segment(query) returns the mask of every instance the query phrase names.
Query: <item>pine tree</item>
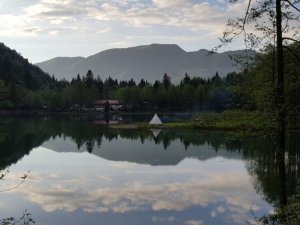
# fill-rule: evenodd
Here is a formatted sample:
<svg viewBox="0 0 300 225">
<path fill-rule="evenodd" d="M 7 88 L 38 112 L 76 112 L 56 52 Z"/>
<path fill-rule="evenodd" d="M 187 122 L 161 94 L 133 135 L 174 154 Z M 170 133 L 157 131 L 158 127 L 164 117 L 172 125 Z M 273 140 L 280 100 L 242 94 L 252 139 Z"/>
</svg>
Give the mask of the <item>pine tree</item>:
<svg viewBox="0 0 300 225">
<path fill-rule="evenodd" d="M 163 84 L 166 89 L 168 89 L 171 84 L 171 80 L 170 76 L 166 75 L 168 74 L 166 72 L 163 77 Z"/>
<path fill-rule="evenodd" d="M 92 71 L 90 70 L 89 69 L 86 75 L 86 80 L 85 81 L 88 88 L 89 88 L 93 85 L 94 81 L 94 76 Z"/>
</svg>

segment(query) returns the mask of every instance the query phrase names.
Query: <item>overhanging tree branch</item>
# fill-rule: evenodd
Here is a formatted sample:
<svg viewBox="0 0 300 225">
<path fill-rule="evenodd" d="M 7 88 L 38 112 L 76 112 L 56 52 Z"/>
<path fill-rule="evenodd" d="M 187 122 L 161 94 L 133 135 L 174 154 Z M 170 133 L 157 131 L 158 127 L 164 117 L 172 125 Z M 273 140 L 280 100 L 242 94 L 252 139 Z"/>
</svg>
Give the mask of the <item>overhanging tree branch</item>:
<svg viewBox="0 0 300 225">
<path fill-rule="evenodd" d="M 28 176 L 30 172 L 29 170 L 26 175 L 25 173 L 21 178 L 20 176 L 21 180 L 20 183 L 15 186 L 11 187 L 6 189 L 0 190 L 0 194 L 1 192 L 5 192 L 8 191 L 13 190 L 19 187 L 24 183 Z M 0 180 L 2 180 L 9 172 L 9 170 L 7 170 L 6 173 L 2 174 L 1 173 Z"/>
<path fill-rule="evenodd" d="M 289 40 L 297 43 L 300 44 L 300 41 L 297 40 L 289 37 L 283 37 L 283 40 Z"/>
<path fill-rule="evenodd" d="M 251 4 L 251 0 L 249 0 L 246 13 L 244 18 L 243 25 L 243 30 L 245 30 L 245 25 L 247 20 L 247 16 L 248 17 Z"/>
<path fill-rule="evenodd" d="M 246 40 L 246 32 L 245 27 L 247 23 L 247 19 L 250 11 L 251 1 L 253 0 L 249 0 L 248 3 L 247 9 L 244 18 L 239 18 L 239 22 L 242 22 L 242 24 L 235 23 L 231 20 L 228 21 L 227 26 L 235 27 L 236 28 L 230 31 L 225 31 L 223 34 L 223 38 L 218 39 L 223 43 L 218 46 L 214 48 L 213 48 L 212 52 L 214 52 L 216 51 L 223 46 L 227 45 L 227 44 L 232 42 L 235 38 L 239 36 L 243 33 L 244 33 L 244 40 Z M 230 0 L 231 3 L 235 3 L 238 1 L 236 0 Z"/>
<path fill-rule="evenodd" d="M 288 0 L 283 0 L 286 2 L 293 8 L 299 12 L 300 12 L 300 9 L 298 8 L 292 3 Z"/>
</svg>

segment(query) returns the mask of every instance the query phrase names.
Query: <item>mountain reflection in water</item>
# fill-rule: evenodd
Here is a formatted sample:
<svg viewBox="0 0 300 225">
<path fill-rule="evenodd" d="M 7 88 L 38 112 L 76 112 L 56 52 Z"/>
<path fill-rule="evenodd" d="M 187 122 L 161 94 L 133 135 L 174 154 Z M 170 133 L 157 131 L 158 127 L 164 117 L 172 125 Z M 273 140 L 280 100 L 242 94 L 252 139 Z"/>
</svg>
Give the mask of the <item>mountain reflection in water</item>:
<svg viewBox="0 0 300 225">
<path fill-rule="evenodd" d="M 21 187 L 12 191 L 1 193 L 0 217 L 18 216 L 24 209 L 28 209 L 38 224 L 185 224 L 189 225 L 232 224 L 245 224 L 244 220 L 252 220 L 251 210 L 258 216 L 271 212 L 278 200 L 278 170 L 275 162 L 274 141 L 273 136 L 259 137 L 243 137 L 221 132 L 206 132 L 191 130 L 162 130 L 154 133 L 150 130 L 118 130 L 95 124 L 94 120 L 76 118 L 51 117 L 33 118 L 8 118 L 0 119 L 0 169 L 9 168 L 11 172 L 2 187 L 13 184 L 24 171 L 31 170 L 30 176 Z M 287 138 L 286 166 L 287 196 L 296 194 L 299 163 L 299 134 L 289 134 Z"/>
</svg>

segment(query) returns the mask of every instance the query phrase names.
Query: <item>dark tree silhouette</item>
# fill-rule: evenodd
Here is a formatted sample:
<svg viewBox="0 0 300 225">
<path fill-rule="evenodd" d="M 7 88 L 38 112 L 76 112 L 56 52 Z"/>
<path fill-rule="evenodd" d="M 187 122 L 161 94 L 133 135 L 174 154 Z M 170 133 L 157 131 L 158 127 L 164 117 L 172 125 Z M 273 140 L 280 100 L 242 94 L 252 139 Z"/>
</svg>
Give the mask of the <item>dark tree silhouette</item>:
<svg viewBox="0 0 300 225">
<path fill-rule="evenodd" d="M 299 24 L 295 25 L 300 19 L 299 15 L 300 9 L 296 7 L 299 1 L 281 0 L 248 0 L 246 11 L 242 18 L 235 20 L 230 19 L 228 22 L 228 28 L 224 33 L 220 47 L 232 42 L 237 36 L 243 36 L 246 48 L 257 49 L 261 50 L 269 46 L 273 46 L 273 61 L 271 66 L 271 72 L 273 79 L 274 114 L 277 122 L 277 148 L 276 153 L 279 155 L 284 155 L 286 131 L 287 109 L 285 99 L 286 99 L 285 84 L 286 74 L 284 64 L 285 59 L 284 55 L 284 51 L 294 51 L 288 46 L 292 42 L 300 43 L 299 38 Z M 280 201 L 282 205 L 287 205 L 287 198 L 281 198 Z M 239 0 L 230 0 L 231 3 L 235 4 Z M 280 156 L 276 159 L 281 160 L 285 158 Z M 282 186 L 282 192 L 285 192 L 285 186 Z"/>
</svg>

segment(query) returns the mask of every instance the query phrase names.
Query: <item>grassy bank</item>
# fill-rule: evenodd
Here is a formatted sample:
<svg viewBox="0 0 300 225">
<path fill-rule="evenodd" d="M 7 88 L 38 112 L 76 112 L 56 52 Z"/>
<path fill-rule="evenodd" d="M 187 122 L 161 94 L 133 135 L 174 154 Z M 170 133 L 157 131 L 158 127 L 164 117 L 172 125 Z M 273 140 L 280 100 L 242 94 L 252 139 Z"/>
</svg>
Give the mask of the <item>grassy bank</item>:
<svg viewBox="0 0 300 225">
<path fill-rule="evenodd" d="M 266 131 L 264 132 L 273 131 L 276 127 L 276 122 L 274 116 L 269 114 L 265 114 L 260 112 L 254 112 L 235 110 L 237 111 L 225 111 L 221 113 L 213 112 L 205 112 L 196 114 L 193 118 L 187 121 L 174 122 L 170 123 L 166 123 L 159 125 L 152 125 L 145 123 L 126 124 L 116 125 L 110 126 L 113 128 L 134 129 L 145 128 L 174 129 L 178 128 L 181 129 L 192 129 L 215 130 L 228 130 L 235 131 L 233 130 L 242 131 Z M 295 121 L 290 122 L 288 125 L 288 129 L 299 130 L 299 122 L 296 118 Z"/>
<path fill-rule="evenodd" d="M 192 120 L 195 127 L 200 128 L 208 128 L 224 130 L 239 130 L 254 131 L 256 130 L 261 131 L 265 131 L 274 130 L 276 127 L 276 114 L 265 113 L 256 111 L 231 110 L 232 111 L 225 111 L 221 113 L 211 112 L 200 113 L 194 116 Z M 287 119 L 287 130 L 300 130 L 300 116 L 289 116 Z"/>
<path fill-rule="evenodd" d="M 238 111 L 225 111 L 221 113 L 211 112 L 200 113 L 193 118 L 193 122 L 197 128 L 202 128 L 212 129 L 229 130 L 273 130 L 276 126 L 275 119 L 271 116 L 260 112 Z"/>
</svg>

